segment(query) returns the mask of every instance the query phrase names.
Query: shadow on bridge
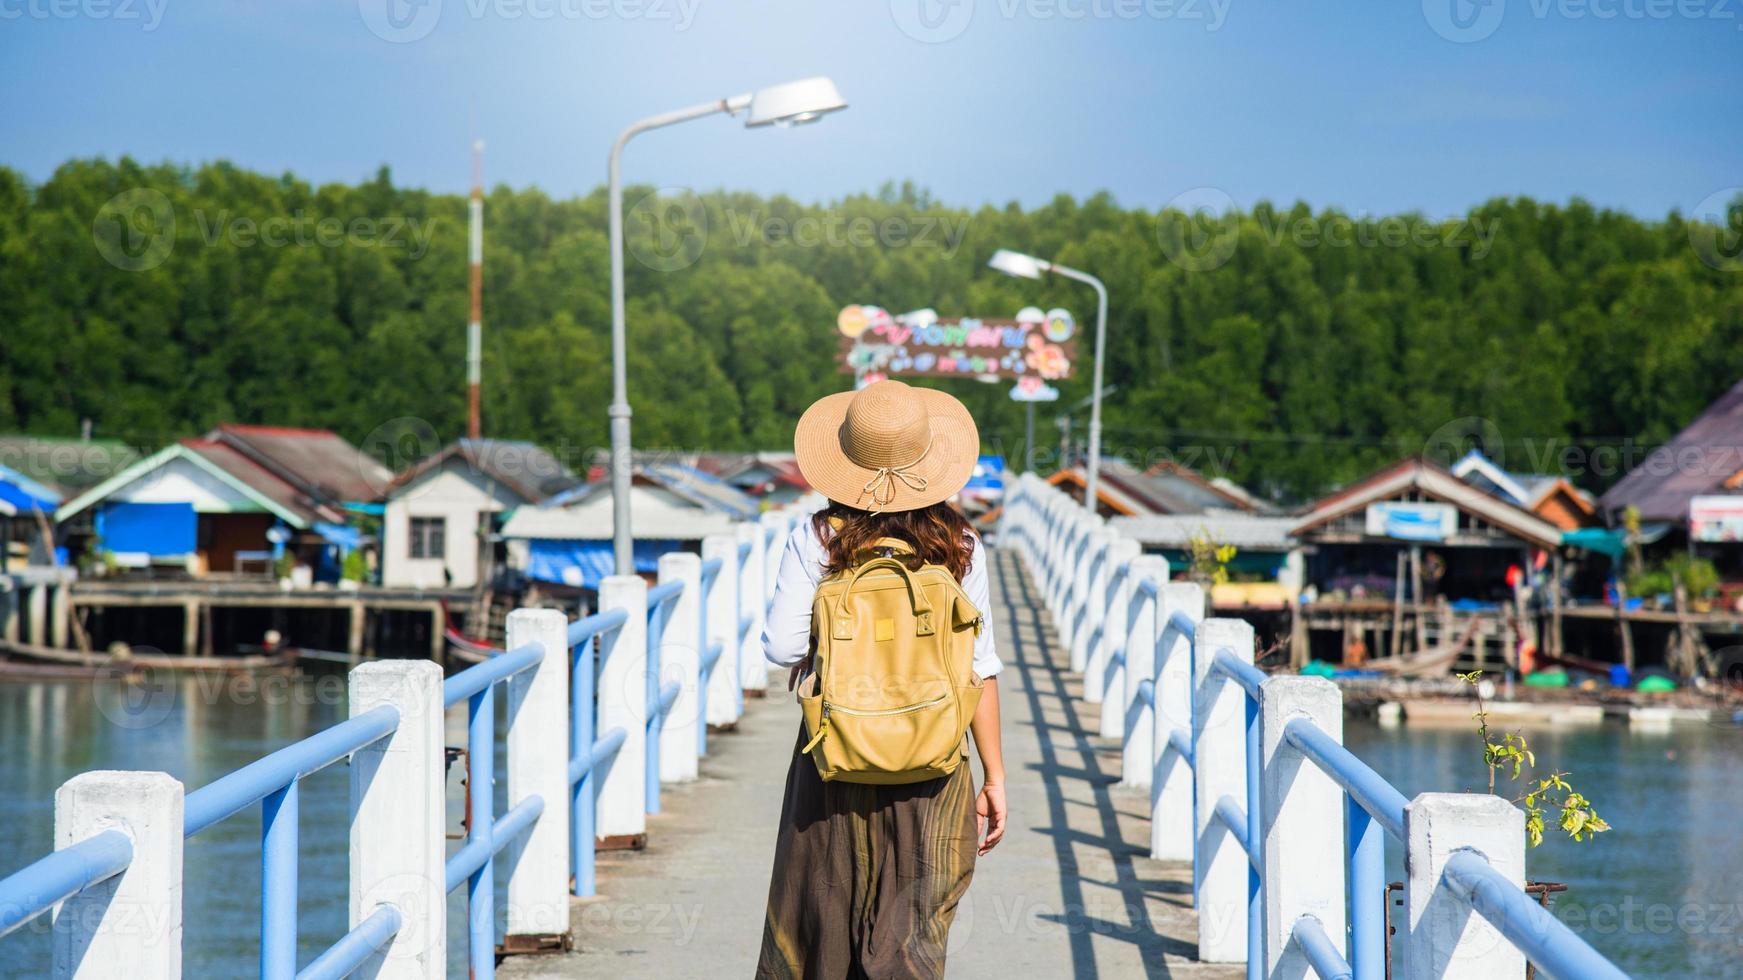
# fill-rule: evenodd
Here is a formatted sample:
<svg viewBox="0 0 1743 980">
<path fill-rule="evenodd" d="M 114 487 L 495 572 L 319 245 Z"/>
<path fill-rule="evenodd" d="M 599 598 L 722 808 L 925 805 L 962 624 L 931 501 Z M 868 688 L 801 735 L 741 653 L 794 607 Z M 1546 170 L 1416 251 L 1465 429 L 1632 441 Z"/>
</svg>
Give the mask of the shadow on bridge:
<svg viewBox="0 0 1743 980">
<path fill-rule="evenodd" d="M 1015 553 L 1001 551 L 996 554 L 998 603 L 1003 609 L 996 636 L 1007 665 L 1004 693 L 1007 717 L 1005 729 L 1012 781 L 1039 782 L 1047 824 L 1025 828 L 1048 843 L 1060 901 L 1056 909 L 1035 912 L 1033 919 L 1056 926 L 1069 947 L 1069 968 L 1075 977 L 1132 976 L 1167 977 L 1185 965 L 1198 977 L 1205 968 L 1191 962 L 1195 954 L 1189 865 L 1151 861 L 1148 856 L 1147 790 L 1119 787 L 1119 749 L 1096 738 L 1095 707 L 1082 703 L 1080 681 L 1068 671 L 1068 652 L 1060 647 L 1048 616 Z M 978 870 L 976 886 L 1002 890 L 1001 863 L 1019 855 L 994 853 Z M 1040 814 L 1021 812 L 1013 802 L 1013 819 L 1020 825 Z"/>
</svg>

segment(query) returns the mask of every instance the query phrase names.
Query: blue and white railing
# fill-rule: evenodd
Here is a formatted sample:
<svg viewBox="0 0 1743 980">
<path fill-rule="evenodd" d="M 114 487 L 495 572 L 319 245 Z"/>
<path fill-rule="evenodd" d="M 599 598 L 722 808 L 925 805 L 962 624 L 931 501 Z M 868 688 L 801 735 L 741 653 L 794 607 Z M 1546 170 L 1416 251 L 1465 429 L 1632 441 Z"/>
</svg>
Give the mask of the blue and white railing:
<svg viewBox="0 0 1743 980">
<path fill-rule="evenodd" d="M 654 587 L 638 576 L 609 576 L 600 587 L 600 612 L 572 623 L 557 610 L 521 609 L 509 615 L 506 651 L 445 679 L 441 667 L 429 661 L 373 661 L 350 671 L 348 720 L 270 754 L 191 793 L 165 772 L 92 771 L 68 779 L 55 794 L 55 852 L 0 880 L 0 936 L 53 910 L 52 974 L 57 977 L 174 979 L 182 975 L 183 840 L 259 803 L 262 817 L 259 971 L 262 978 L 438 978 L 446 975 L 448 892 L 466 886 L 469 968 L 477 980 L 494 977 L 497 857 L 507 852 L 505 950 L 540 948 L 561 942 L 570 930 L 570 897 L 595 894 L 594 849 L 599 838 L 640 838 L 660 804 L 660 785 L 696 778 L 709 724 L 731 724 L 742 712 L 742 686 L 766 687 L 768 670 L 756 644 L 784 535 L 802 514 L 790 510 L 703 540 L 703 554 L 663 555 Z M 349 759 L 349 932 L 298 968 L 299 785 L 302 777 Z M 444 712 L 467 703 L 469 788 L 466 839 L 447 855 Z M 494 811 L 497 692 L 505 697 L 506 811 Z"/>
<path fill-rule="evenodd" d="M 1151 792 L 1151 857 L 1192 861 L 1199 959 L 1246 963 L 1249 978 L 1314 976 L 1376 980 L 1386 976 L 1385 839 L 1404 847 L 1405 920 L 1397 926 L 1396 975 L 1413 979 L 1523 977 L 1527 960 L 1559 980 L 1605 980 L 1627 976 L 1525 893 L 1525 815 L 1499 796 L 1427 792 L 1410 801 L 1342 745 L 1342 691 L 1325 678 L 1267 674 L 1253 665 L 1254 629 L 1243 620 L 1210 618 L 1200 585 L 1170 581 L 1168 563 L 1114 532 L 1060 491 L 1027 474 L 1007 492 L 1000 541 L 1024 557 L 1082 681 L 1085 700 L 1102 705 L 1100 735 L 1122 740 L 1122 782 Z"/>
</svg>

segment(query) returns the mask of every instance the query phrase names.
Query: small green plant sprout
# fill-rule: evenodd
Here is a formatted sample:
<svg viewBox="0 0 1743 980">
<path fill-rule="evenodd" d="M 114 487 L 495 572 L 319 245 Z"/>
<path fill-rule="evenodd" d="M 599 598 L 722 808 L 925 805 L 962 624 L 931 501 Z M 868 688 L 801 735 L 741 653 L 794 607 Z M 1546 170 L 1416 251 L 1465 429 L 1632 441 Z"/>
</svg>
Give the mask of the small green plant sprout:
<svg viewBox="0 0 1743 980">
<path fill-rule="evenodd" d="M 1610 829 L 1610 825 L 1600 817 L 1588 798 L 1574 789 L 1566 778 L 1571 774 L 1558 770 L 1543 778 L 1527 771 L 1536 769 L 1536 758 L 1526 738 L 1517 731 L 1502 733 L 1498 739 L 1491 733 L 1488 713 L 1479 684 L 1483 671 L 1456 674 L 1459 680 L 1472 686 L 1477 702 L 1477 711 L 1473 714 L 1484 749 L 1484 761 L 1488 774 L 1488 792 L 1496 795 L 1497 774 L 1504 772 L 1510 780 L 1527 788 L 1510 801 L 1523 807 L 1526 815 L 1526 830 L 1530 846 L 1535 847 L 1542 843 L 1546 827 L 1546 812 L 1559 811 L 1559 828 L 1578 843 Z"/>
<path fill-rule="evenodd" d="M 1205 584 L 1214 585 L 1229 583 L 1228 565 L 1238 555 L 1238 550 L 1234 545 L 1218 544 L 1205 530 L 1194 534 L 1189 540 L 1190 565 L 1189 579 Z"/>
</svg>

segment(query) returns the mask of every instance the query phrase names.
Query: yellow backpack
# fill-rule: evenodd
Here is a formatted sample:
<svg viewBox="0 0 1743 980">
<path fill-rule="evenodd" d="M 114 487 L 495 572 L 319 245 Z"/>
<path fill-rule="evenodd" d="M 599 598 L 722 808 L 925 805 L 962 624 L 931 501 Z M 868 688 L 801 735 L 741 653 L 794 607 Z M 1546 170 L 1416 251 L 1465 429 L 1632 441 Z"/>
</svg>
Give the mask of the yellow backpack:
<svg viewBox="0 0 1743 980">
<path fill-rule="evenodd" d="M 929 564 L 910 571 L 914 549 L 899 540 L 887 538 L 873 542 L 854 567 L 822 580 L 817 589 L 812 615 L 813 669 L 800 686 L 800 702 L 810 739 L 801 751 L 811 755 L 823 779 L 857 783 L 894 784 L 918 782 L 952 773 L 963 758 L 963 740 L 983 691 L 984 681 L 972 674 L 974 640 L 982 628 L 982 617 L 947 567 Z M 875 550 L 895 553 L 872 557 Z"/>
</svg>

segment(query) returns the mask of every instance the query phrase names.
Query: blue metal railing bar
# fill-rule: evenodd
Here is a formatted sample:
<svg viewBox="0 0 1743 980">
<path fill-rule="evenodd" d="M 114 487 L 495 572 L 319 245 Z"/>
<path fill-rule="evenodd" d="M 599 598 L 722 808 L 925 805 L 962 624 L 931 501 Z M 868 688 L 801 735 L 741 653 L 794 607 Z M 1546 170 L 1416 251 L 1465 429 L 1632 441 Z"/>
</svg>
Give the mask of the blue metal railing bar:
<svg viewBox="0 0 1743 980">
<path fill-rule="evenodd" d="M 598 780 L 593 773 L 607 760 L 613 758 L 628 736 L 625 728 L 618 726 L 596 736 L 595 692 L 599 661 L 616 647 L 615 640 L 600 653 L 600 640 L 627 624 L 628 612 L 622 608 L 601 612 L 570 624 L 567 639 L 573 654 L 571 662 L 571 737 L 570 748 L 571 866 L 574 894 L 580 898 L 595 894 L 595 838 Z"/>
<path fill-rule="evenodd" d="M 591 638 L 611 631 L 621 627 L 627 622 L 627 610 L 619 608 L 600 612 L 575 621 L 568 625 L 567 645 L 571 648 L 576 647 Z"/>
<path fill-rule="evenodd" d="M 1231 650 L 1221 649 L 1214 653 L 1210 669 L 1223 673 L 1239 685 L 1249 698 L 1256 699 L 1259 695 L 1259 689 L 1268 676 L 1260 669 L 1235 657 Z"/>
<path fill-rule="evenodd" d="M 671 614 L 668 604 L 682 594 L 684 584 L 680 579 L 650 587 L 647 596 L 648 627 L 646 656 L 647 668 L 645 697 L 648 710 L 645 724 L 644 789 L 646 813 L 661 813 L 661 736 L 666 714 L 675 700 L 679 684 L 675 680 L 662 689 L 660 680 L 662 648 L 665 628 Z"/>
<path fill-rule="evenodd" d="M 395 906 L 384 904 L 379 906 L 357 926 L 315 959 L 297 975 L 297 980 L 336 980 L 348 976 L 373 954 L 392 940 L 402 927 L 404 918 Z"/>
<path fill-rule="evenodd" d="M 1594 949 L 1566 925 L 1488 863 L 1479 853 L 1467 849 L 1450 856 L 1443 869 L 1443 881 L 1452 893 L 1462 899 L 1544 971 L 1557 977 L 1584 980 L 1627 980 L 1627 975 Z"/>
<path fill-rule="evenodd" d="M 701 566 L 700 577 L 705 588 L 717 577 L 724 565 L 723 560 L 719 558 L 715 558 L 704 561 Z"/>
<path fill-rule="evenodd" d="M 56 851 L 0 880 L 0 936 L 7 934 L 58 903 L 125 870 L 132 861 L 133 845 L 131 837 L 121 830 L 107 830 L 68 847 Z"/>
<path fill-rule="evenodd" d="M 1168 733 L 1168 744 L 1184 758 L 1189 767 L 1195 765 L 1195 758 L 1190 733 L 1186 728 L 1176 727 Z"/>
<path fill-rule="evenodd" d="M 446 679 L 443 685 L 444 707 L 450 707 L 489 688 L 497 682 L 534 666 L 542 660 L 545 651 L 536 644 L 529 644 L 512 651 L 504 652 L 492 651 L 490 658 Z"/>
<path fill-rule="evenodd" d="M 451 892 L 477 872 L 510 841 L 527 828 L 544 812 L 544 800 L 534 794 L 522 800 L 493 822 L 487 836 L 481 836 L 475 831 L 445 863 L 445 890 Z"/>
<path fill-rule="evenodd" d="M 1155 600 L 1159 598 L 1160 592 L 1160 584 L 1153 578 L 1144 578 L 1137 581 L 1134 586 L 1134 592 L 1139 596 L 1146 599 Z M 1134 605 L 1138 604 L 1135 599 Z"/>
<path fill-rule="evenodd" d="M 740 573 L 742 576 L 743 570 L 743 562 L 750 556 L 752 549 L 752 542 L 742 542 L 738 544 L 737 553 L 738 560 L 740 563 Z"/>
<path fill-rule="evenodd" d="M 1213 809 L 1213 818 L 1222 823 L 1248 858 L 1249 864 L 1255 868 L 1259 868 L 1259 859 L 1249 838 L 1247 817 L 1240 805 L 1232 797 L 1225 795 L 1218 800 Z"/>
<path fill-rule="evenodd" d="M 1308 960 L 1311 967 L 1321 980 L 1352 980 L 1352 970 L 1328 936 L 1319 920 L 1311 915 L 1304 915 L 1295 921 L 1291 936 Z"/>
<path fill-rule="evenodd" d="M 1190 645 L 1195 644 L 1196 636 L 1197 622 L 1181 610 L 1174 610 L 1168 618 L 1168 626 L 1181 633 Z"/>
<path fill-rule="evenodd" d="M 1147 706 L 1154 707 L 1154 680 L 1146 678 L 1138 682 L 1135 693 L 1136 699 Z"/>
<path fill-rule="evenodd" d="M 1401 841 L 1405 839 L 1404 819 L 1405 799 L 1393 786 L 1366 764 L 1305 718 L 1297 718 L 1285 725 L 1283 736 L 1288 743 L 1309 757 L 1338 784 L 1393 837 Z"/>
<path fill-rule="evenodd" d="M 597 741 L 584 753 L 571 758 L 568 773 L 569 782 L 573 785 L 585 778 L 605 760 L 613 756 L 623 745 L 627 737 L 627 732 L 621 727 L 614 727 Z"/>
<path fill-rule="evenodd" d="M 383 705 L 274 752 L 187 794 L 184 803 L 184 836 L 190 837 L 278 791 L 298 779 L 343 759 L 352 753 L 393 732 L 399 724 L 399 711 L 391 706 Z"/>
<path fill-rule="evenodd" d="M 683 591 L 683 582 L 674 580 L 670 582 L 662 583 L 649 588 L 646 601 L 649 615 L 652 616 L 661 605 L 677 597 Z"/>
</svg>

